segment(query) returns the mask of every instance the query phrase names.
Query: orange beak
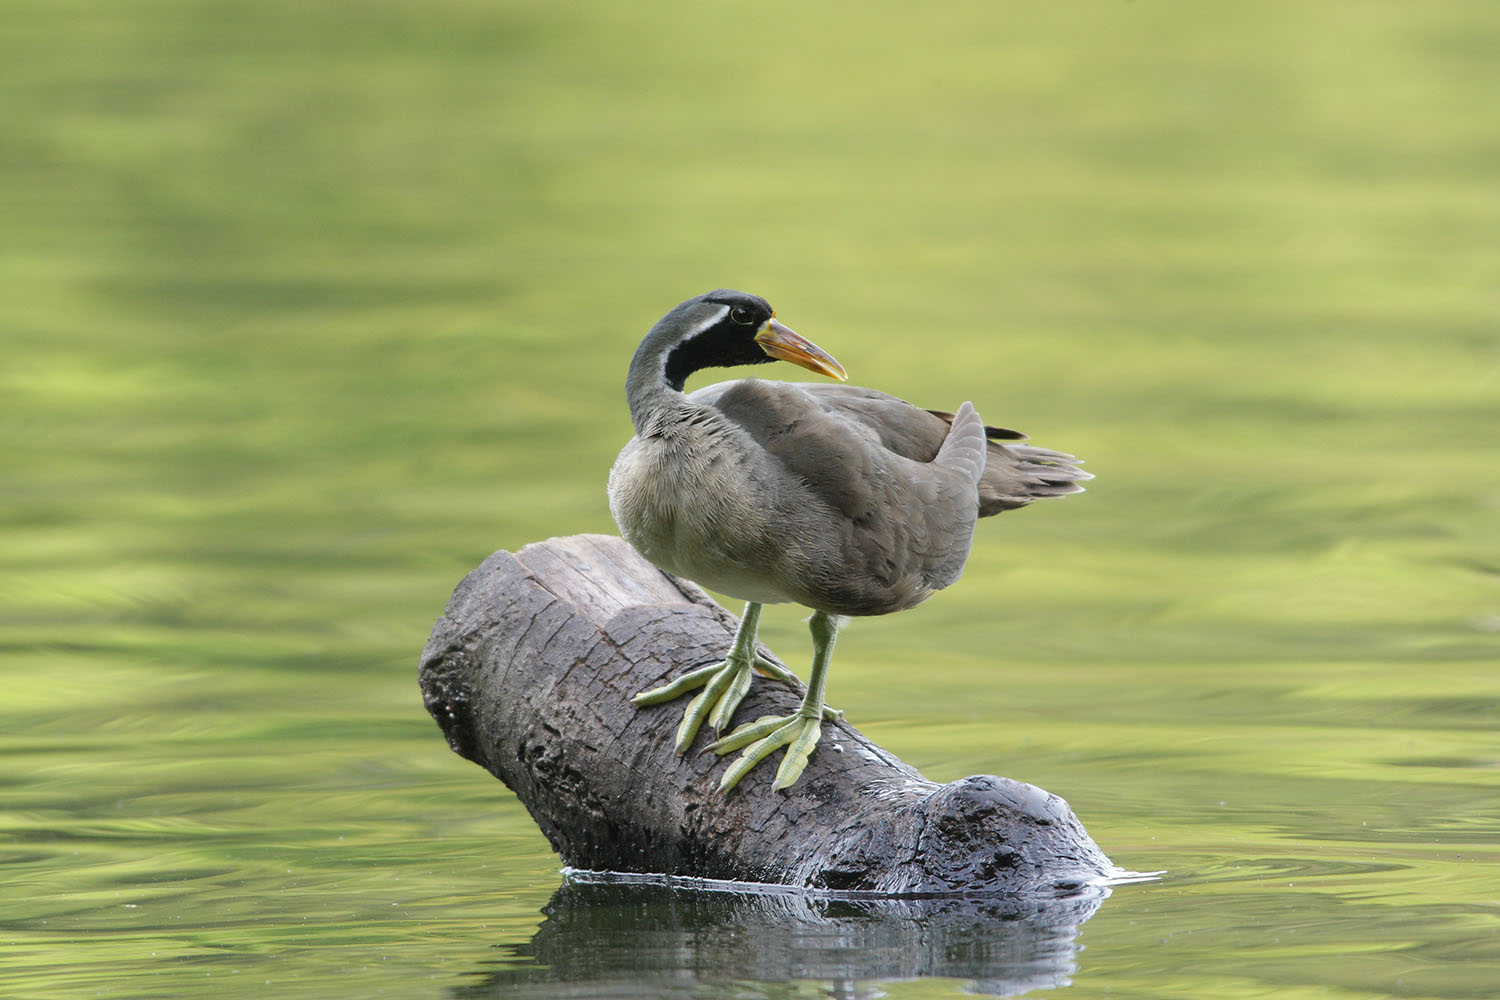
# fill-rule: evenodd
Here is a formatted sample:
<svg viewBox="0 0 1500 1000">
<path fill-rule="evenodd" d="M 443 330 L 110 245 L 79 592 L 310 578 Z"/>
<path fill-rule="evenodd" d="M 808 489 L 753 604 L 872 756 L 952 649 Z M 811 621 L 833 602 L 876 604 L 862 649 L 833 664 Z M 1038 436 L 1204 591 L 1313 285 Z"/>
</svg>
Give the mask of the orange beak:
<svg viewBox="0 0 1500 1000">
<path fill-rule="evenodd" d="M 847 372 L 830 354 L 773 318 L 765 323 L 756 334 L 754 339 L 768 356 L 780 360 L 785 360 L 817 373 L 843 381 L 847 381 Z"/>
</svg>

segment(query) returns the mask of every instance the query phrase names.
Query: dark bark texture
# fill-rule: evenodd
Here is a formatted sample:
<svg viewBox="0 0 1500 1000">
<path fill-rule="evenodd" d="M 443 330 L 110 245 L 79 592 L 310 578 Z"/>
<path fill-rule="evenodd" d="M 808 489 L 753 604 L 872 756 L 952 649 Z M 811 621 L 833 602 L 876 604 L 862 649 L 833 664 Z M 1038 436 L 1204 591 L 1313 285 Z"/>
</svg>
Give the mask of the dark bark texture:
<svg viewBox="0 0 1500 1000">
<path fill-rule="evenodd" d="M 974 776 L 944 785 L 934 783 L 842 722 L 824 724 L 824 737 L 799 782 L 784 794 L 769 789 L 777 756 L 757 767 L 728 795 L 717 792 L 718 777 L 733 757 L 674 753 L 671 743 L 687 699 L 638 710 L 630 696 L 724 657 L 736 620 L 697 586 L 656 569 L 619 537 L 582 535 L 552 539 L 491 556 L 460 583 L 426 644 L 419 672 L 425 703 L 456 753 L 483 766 L 516 792 L 566 865 L 581 869 L 773 883 L 823 890 L 925 895 L 1057 892 L 1118 874 L 1061 797 L 1004 777 Z M 794 712 L 802 692 L 758 675 L 735 720 Z M 707 726 L 697 745 L 713 738 Z"/>
</svg>

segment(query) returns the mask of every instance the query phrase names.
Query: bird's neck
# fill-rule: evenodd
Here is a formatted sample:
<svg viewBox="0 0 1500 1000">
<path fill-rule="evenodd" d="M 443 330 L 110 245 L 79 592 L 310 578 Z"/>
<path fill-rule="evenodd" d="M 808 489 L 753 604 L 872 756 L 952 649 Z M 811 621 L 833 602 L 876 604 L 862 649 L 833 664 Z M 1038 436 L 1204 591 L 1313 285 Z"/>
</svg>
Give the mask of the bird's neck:
<svg viewBox="0 0 1500 1000">
<path fill-rule="evenodd" d="M 626 382 L 627 399 L 633 424 L 639 436 L 656 436 L 684 415 L 692 406 L 678 384 L 674 386 L 666 376 L 666 360 L 661 351 L 647 351 L 644 344 L 632 360 Z"/>
</svg>

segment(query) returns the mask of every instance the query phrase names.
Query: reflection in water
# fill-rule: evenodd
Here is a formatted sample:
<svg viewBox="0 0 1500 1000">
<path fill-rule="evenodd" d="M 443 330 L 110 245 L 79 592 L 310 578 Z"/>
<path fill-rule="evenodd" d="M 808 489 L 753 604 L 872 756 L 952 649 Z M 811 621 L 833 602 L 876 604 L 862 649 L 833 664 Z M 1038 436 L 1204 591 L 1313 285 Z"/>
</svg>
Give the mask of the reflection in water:
<svg viewBox="0 0 1500 1000">
<path fill-rule="evenodd" d="M 480 970 L 483 982 L 454 991 L 455 997 L 698 997 L 706 986 L 736 984 L 735 995 L 783 997 L 800 993 L 791 983 L 818 982 L 815 994 L 849 998 L 879 998 L 878 981 L 933 977 L 968 980 L 968 991 L 991 996 L 1011 996 L 1037 989 L 1067 985 L 1075 970 L 1076 932 L 1110 893 L 1097 886 L 1061 898 L 906 899 L 817 897 L 798 892 L 735 892 L 686 889 L 671 885 L 590 881 L 570 876 L 545 907 L 547 918 L 528 945 L 513 947 L 503 965 Z"/>
</svg>

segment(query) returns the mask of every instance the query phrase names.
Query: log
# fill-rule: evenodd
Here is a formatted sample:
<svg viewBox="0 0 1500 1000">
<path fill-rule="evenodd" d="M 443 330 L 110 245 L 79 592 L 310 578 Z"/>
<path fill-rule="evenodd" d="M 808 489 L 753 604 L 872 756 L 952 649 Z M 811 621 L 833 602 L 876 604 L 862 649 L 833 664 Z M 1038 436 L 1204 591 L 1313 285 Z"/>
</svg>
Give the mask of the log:
<svg viewBox="0 0 1500 1000">
<path fill-rule="evenodd" d="M 497 551 L 461 581 L 429 637 L 419 668 L 424 701 L 454 751 L 486 768 L 516 793 L 565 864 L 575 869 L 776 884 L 839 892 L 913 895 L 1058 893 L 1120 875 L 1061 798 L 1009 777 L 973 776 L 940 786 L 843 723 L 825 723 L 823 739 L 798 783 L 784 793 L 770 790 L 774 759 L 755 769 L 729 794 L 718 793 L 717 779 L 732 757 L 673 753 L 673 737 L 686 700 L 638 710 L 630 696 L 724 656 L 736 620 L 697 586 L 657 569 L 616 536 L 577 535 L 531 544 L 516 553 Z M 758 675 L 735 720 L 794 712 L 803 692 Z"/>
</svg>

